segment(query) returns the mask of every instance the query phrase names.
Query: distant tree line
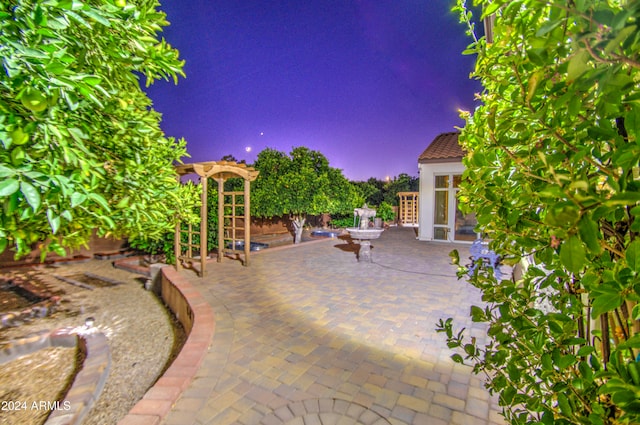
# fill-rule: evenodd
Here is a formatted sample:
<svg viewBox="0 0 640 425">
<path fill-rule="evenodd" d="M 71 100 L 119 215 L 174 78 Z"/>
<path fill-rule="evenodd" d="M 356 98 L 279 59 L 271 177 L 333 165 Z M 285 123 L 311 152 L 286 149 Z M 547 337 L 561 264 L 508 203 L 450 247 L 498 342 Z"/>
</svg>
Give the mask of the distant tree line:
<svg viewBox="0 0 640 425">
<path fill-rule="evenodd" d="M 386 180 L 377 179 L 372 177 L 365 181 L 358 181 L 352 182 L 360 191 L 368 205 L 381 205 L 383 201 L 394 206 L 398 206 L 398 193 L 403 192 L 418 192 L 419 181 L 418 177 L 409 176 L 407 173 L 401 173 L 396 177 Z"/>
<path fill-rule="evenodd" d="M 419 178 L 411 176 L 405 173 L 402 173 L 397 176 L 385 179 L 379 179 L 372 177 L 364 181 L 349 181 L 357 193 L 358 197 L 371 206 L 378 206 L 385 202 L 393 206 L 398 206 L 399 200 L 398 193 L 403 192 L 419 192 Z M 282 158 L 287 154 L 273 149 L 266 149 L 259 154 L 255 164 L 248 164 L 259 170 L 263 174 L 274 174 L 270 165 L 265 164 L 265 156 L 276 156 Z M 326 159 L 319 151 L 312 151 L 303 147 L 293 149 L 292 153 L 296 151 L 311 155 L 320 156 L 326 160 Z M 220 159 L 224 161 L 229 161 L 246 164 L 246 160 L 239 160 L 232 155 L 225 155 Z M 333 168 L 334 172 L 338 172 L 342 175 L 341 170 Z M 328 159 L 325 166 L 329 166 Z M 291 170 L 295 173 L 301 171 Z M 241 189 L 241 183 L 237 188 Z"/>
</svg>

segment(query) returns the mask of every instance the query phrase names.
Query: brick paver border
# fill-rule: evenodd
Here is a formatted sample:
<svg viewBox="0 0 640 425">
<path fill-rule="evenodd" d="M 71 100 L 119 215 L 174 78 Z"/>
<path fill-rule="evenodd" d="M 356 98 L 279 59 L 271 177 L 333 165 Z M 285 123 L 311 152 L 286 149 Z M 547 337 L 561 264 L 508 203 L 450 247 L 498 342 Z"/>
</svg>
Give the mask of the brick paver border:
<svg viewBox="0 0 640 425">
<path fill-rule="evenodd" d="M 212 342 L 215 331 L 215 321 L 214 314 L 210 306 L 196 289 L 172 267 L 162 267 L 162 291 L 161 296 L 182 324 L 188 334 L 187 339 L 179 354 L 163 375 L 146 393 L 143 397 L 117 425 L 158 425 L 169 412 L 184 390 L 189 386 L 202 362 Z"/>
</svg>

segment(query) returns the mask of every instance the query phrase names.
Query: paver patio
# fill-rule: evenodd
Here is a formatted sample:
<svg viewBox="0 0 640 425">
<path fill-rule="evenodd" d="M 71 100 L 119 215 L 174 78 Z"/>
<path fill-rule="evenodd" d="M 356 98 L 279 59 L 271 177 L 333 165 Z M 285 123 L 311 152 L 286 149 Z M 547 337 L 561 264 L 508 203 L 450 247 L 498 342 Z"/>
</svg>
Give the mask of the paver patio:
<svg viewBox="0 0 640 425">
<path fill-rule="evenodd" d="M 468 257 L 468 246 L 416 241 L 412 228 L 391 228 L 372 244 L 373 264 L 357 263 L 353 245 L 342 239 L 330 239 L 285 249 L 269 249 L 252 256 L 250 267 L 243 267 L 236 261 L 211 262 L 204 280 L 188 270 L 182 273 L 211 306 L 215 316 L 215 333 L 212 344 L 195 378 L 163 420 L 166 425 L 286 424 L 290 425 L 373 424 L 486 424 L 503 423 L 496 400 L 484 389 L 481 376 L 472 375 L 470 367 L 454 364 L 444 336 L 434 331 L 438 319 L 450 317 L 482 341 L 485 327 L 472 323 L 468 316 L 470 305 L 480 303 L 480 292 L 457 278 L 448 256 L 450 249 L 459 248 L 462 258 Z"/>
</svg>

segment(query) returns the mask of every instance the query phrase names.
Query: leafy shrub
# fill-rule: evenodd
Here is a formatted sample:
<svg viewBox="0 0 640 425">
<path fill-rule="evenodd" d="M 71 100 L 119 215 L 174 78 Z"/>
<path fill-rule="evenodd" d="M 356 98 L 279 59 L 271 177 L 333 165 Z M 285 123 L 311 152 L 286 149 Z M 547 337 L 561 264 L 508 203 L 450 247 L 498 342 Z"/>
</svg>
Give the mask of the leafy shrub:
<svg viewBox="0 0 640 425">
<path fill-rule="evenodd" d="M 153 258 L 153 262 L 165 262 L 168 264 L 175 264 L 174 235 L 175 230 L 166 232 L 161 235 L 153 234 L 138 235 L 129 239 L 129 245 Z M 181 224 L 182 229 L 186 230 L 190 222 L 193 226 L 199 226 L 199 216 L 200 212 L 199 197 L 201 186 L 190 181 L 185 184 L 181 185 L 182 192 L 186 194 L 184 202 L 189 208 L 189 214 L 184 216 Z M 214 220 L 217 224 L 217 213 L 209 214 L 209 221 Z M 181 237 L 183 243 L 187 243 L 187 234 L 182 232 Z M 199 244 L 199 235 L 193 235 L 193 243 Z M 213 214 L 214 219 L 210 218 Z M 213 211 L 217 211 L 217 207 Z"/>
<path fill-rule="evenodd" d="M 391 204 L 383 201 L 380 206 L 376 208 L 376 217 L 381 219 L 385 222 L 393 222 L 395 219 L 395 212 Z"/>
<path fill-rule="evenodd" d="M 156 239 L 156 240 L 141 238 L 134 238 L 129 241 L 129 245 L 133 248 L 144 253 L 149 257 L 148 262 L 164 262 L 168 264 L 175 264 L 174 239 L 174 233 L 166 233 L 162 239 Z"/>
<path fill-rule="evenodd" d="M 330 225 L 335 228 L 341 228 L 354 227 L 354 218 L 352 213 L 351 215 L 347 216 L 339 216 L 335 218 L 333 217 L 331 218 Z"/>
<path fill-rule="evenodd" d="M 491 268 L 478 267 L 470 278 L 471 284 L 482 290 L 485 305 L 471 307 L 472 321 L 488 323 L 489 342 L 483 345 L 455 330 L 450 319 L 440 321 L 438 328 L 447 335 L 449 346 L 464 350 L 453 355 L 454 361 L 473 361 L 475 372 L 486 372 L 488 389 L 499 394 L 505 417 L 511 424 L 640 424 L 640 382 L 638 356 L 640 352 L 640 122 L 640 40 L 637 29 L 640 1 L 634 0 L 623 2 L 504 0 L 480 0 L 486 14 L 494 14 L 493 41 L 477 37 L 466 52 L 477 54 L 475 76 L 483 82 L 482 104 L 467 118 L 460 140 L 467 153 L 461 190 L 462 210 L 475 213 L 480 227 L 491 241 L 490 247 L 510 265 L 526 264 L 521 276 L 497 281 Z M 469 12 L 461 0 L 456 7 L 474 35 Z M 466 276 L 469 270 L 461 266 L 460 276 Z M 451 255 L 459 263 L 457 251 Z"/>
</svg>

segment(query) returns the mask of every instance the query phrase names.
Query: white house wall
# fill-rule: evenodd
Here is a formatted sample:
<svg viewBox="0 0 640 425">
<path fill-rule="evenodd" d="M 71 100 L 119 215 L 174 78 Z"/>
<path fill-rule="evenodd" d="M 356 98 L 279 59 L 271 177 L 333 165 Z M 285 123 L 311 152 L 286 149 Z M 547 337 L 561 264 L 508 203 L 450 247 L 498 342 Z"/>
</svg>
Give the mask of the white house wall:
<svg viewBox="0 0 640 425">
<path fill-rule="evenodd" d="M 420 175 L 419 182 L 419 223 L 418 240 L 433 241 L 434 207 L 435 192 L 434 187 L 436 175 L 457 174 L 462 174 L 465 169 L 464 165 L 460 162 L 451 162 L 447 163 L 419 163 L 419 170 Z"/>
</svg>

